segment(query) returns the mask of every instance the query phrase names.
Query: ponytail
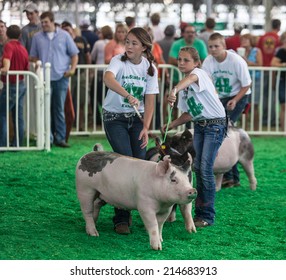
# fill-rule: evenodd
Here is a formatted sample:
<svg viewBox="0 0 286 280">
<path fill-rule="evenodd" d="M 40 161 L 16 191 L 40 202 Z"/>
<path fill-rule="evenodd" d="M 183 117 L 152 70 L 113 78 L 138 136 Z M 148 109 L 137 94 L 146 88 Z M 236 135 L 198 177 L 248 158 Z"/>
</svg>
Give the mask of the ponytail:
<svg viewBox="0 0 286 280">
<path fill-rule="evenodd" d="M 146 57 L 150 65 L 147 72 L 149 76 L 153 76 L 152 77 L 154 76 L 154 71 L 155 73 L 154 67 L 152 63 L 154 61 L 154 57 L 151 52 L 149 48 L 147 48 L 145 52 L 146 53 Z"/>
</svg>

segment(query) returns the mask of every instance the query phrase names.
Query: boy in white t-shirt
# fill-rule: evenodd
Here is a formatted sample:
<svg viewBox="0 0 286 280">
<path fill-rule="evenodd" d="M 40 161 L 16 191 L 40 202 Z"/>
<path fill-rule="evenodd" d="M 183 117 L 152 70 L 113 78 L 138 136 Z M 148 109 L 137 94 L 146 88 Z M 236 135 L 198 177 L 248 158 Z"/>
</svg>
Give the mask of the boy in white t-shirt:
<svg viewBox="0 0 286 280">
<path fill-rule="evenodd" d="M 213 33 L 209 38 L 208 42 L 209 54 L 210 54 L 204 61 L 202 67 L 211 77 L 224 107 L 226 108 L 228 116 L 231 122 L 235 123 L 241 115 L 245 108 L 248 102 L 248 98 L 250 93 L 251 79 L 247 64 L 244 59 L 233 51 L 226 50 L 225 38 L 219 33 Z M 232 170 L 224 175 L 223 187 L 230 187 L 236 185 L 240 185 L 239 180 L 239 174 L 236 163 Z"/>
</svg>

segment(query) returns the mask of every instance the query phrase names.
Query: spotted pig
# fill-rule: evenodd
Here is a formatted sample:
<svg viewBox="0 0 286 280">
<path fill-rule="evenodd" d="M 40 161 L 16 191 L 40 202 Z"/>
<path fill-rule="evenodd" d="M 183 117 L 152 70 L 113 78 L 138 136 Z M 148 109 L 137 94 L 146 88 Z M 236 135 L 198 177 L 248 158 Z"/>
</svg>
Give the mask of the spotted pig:
<svg viewBox="0 0 286 280">
<path fill-rule="evenodd" d="M 130 210 L 137 209 L 139 212 L 149 236 L 151 248 L 155 250 L 162 250 L 162 231 L 164 223 L 171 211 L 172 207 L 175 203 L 183 204 L 186 209 L 185 213 L 190 213 L 192 199 L 196 199 L 196 191 L 189 181 L 187 171 L 191 163 L 191 155 L 189 158 L 188 167 L 178 168 L 170 163 L 169 156 L 157 163 L 124 156 L 112 152 L 94 151 L 83 156 L 78 162 L 76 169 L 76 185 L 77 193 L 81 208 L 86 224 L 86 233 L 92 236 L 98 236 L 99 234 L 95 226 L 102 204 L 108 203 L 118 208 Z M 185 223 L 187 231 L 192 232 L 196 232 L 192 216 L 189 214 L 185 217 Z"/>
</svg>

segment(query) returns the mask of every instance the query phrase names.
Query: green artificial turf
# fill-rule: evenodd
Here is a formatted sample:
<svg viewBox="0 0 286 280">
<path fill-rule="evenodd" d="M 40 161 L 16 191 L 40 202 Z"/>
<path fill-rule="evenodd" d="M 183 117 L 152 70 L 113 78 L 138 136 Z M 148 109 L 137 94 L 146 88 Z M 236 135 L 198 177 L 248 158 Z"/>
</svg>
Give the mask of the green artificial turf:
<svg viewBox="0 0 286 280">
<path fill-rule="evenodd" d="M 103 143 L 106 150 L 111 150 L 104 138 L 93 137 L 74 137 L 70 139 L 71 148 L 67 149 L 53 147 L 51 152 L 12 152 L 0 153 L 0 218 L 0 260 L 80 260 L 238 260 L 285 260 L 286 250 L 286 139 L 281 137 L 252 137 L 255 149 L 255 168 L 258 186 L 256 191 L 250 191 L 245 173 L 241 171 L 241 182 L 242 186 L 230 189 L 223 189 L 217 193 L 216 204 L 216 222 L 214 226 L 202 229 L 198 229 L 196 234 L 190 234 L 185 231 L 181 214 L 177 210 L 177 221 L 170 223 L 165 223 L 163 231 L 163 251 L 152 251 L 149 246 L 149 239 L 137 211 L 132 212 L 133 219 L 132 234 L 125 236 L 117 235 L 113 230 L 112 218 L 114 209 L 108 205 L 102 208 L 97 227 L 100 237 L 88 237 L 85 232 L 85 225 L 77 198 L 75 187 L 75 167 L 80 157 L 91 150 L 96 142 Z M 125 176 L 129 175 L 127 170 Z"/>
</svg>

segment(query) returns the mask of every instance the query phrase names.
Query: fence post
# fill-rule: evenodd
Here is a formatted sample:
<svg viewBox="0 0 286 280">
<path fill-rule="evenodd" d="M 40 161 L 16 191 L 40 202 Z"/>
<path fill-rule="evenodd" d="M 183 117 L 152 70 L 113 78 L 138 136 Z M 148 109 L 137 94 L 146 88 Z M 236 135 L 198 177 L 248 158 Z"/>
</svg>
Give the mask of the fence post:
<svg viewBox="0 0 286 280">
<path fill-rule="evenodd" d="M 44 102 L 45 122 L 45 146 L 47 151 L 50 151 L 50 130 L 51 132 L 50 125 L 51 127 L 50 120 L 50 97 L 51 93 L 50 82 L 51 64 L 50 63 L 46 63 L 45 66 L 45 81 L 44 98 L 45 96 Z"/>
</svg>

